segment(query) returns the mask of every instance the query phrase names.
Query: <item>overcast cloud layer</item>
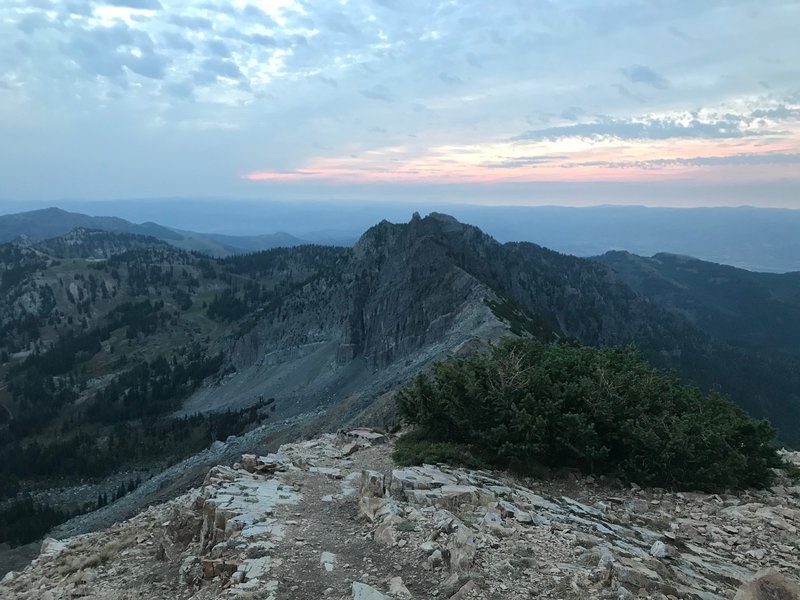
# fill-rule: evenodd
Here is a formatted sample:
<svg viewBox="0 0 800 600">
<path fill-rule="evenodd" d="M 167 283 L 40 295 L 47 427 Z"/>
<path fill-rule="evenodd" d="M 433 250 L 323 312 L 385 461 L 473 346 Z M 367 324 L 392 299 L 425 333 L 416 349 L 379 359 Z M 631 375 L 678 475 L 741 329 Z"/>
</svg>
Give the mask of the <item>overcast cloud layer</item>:
<svg viewBox="0 0 800 600">
<path fill-rule="evenodd" d="M 800 207 L 800 3 L 795 0 L 514 0 L 444 2 L 405 0 L 266 0 L 259 2 L 203 0 L 3 0 L 0 11 L 0 199 L 35 199 L 188 196 L 291 198 L 447 199 L 475 202 L 578 203 L 606 202 L 610 184 L 615 191 L 614 201 L 682 205 L 726 203 Z"/>
</svg>

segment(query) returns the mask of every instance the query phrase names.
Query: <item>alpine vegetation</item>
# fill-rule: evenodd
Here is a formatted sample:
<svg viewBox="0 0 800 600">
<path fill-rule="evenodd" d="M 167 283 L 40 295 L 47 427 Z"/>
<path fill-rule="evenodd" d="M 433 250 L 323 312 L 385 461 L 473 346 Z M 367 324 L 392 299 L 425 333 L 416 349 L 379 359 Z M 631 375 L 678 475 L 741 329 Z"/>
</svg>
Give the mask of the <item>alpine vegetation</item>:
<svg viewBox="0 0 800 600">
<path fill-rule="evenodd" d="M 705 394 L 669 373 L 652 368 L 633 347 L 599 348 L 567 343 L 545 344 L 529 340 L 506 340 L 482 353 L 437 364 L 429 374 L 422 374 L 398 392 L 397 403 L 401 416 L 417 430 L 397 444 L 399 459 L 410 462 L 449 447 L 448 457 L 460 456 L 527 473 L 545 467 L 572 467 L 587 473 L 612 475 L 639 484 L 671 488 L 712 490 L 768 486 L 780 461 L 774 445 L 774 431 L 767 422 L 753 419 L 726 397 L 716 392 Z"/>
</svg>

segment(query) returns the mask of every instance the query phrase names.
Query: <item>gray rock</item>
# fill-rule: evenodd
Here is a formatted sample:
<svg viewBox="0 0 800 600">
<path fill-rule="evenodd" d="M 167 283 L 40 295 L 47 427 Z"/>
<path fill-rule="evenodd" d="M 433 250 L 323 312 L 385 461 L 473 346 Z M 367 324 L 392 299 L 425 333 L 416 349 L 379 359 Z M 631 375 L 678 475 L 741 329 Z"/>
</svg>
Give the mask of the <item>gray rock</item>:
<svg viewBox="0 0 800 600">
<path fill-rule="evenodd" d="M 428 557 L 426 562 L 428 567 L 433 568 L 440 566 L 443 562 L 443 557 L 442 553 L 439 549 L 435 549 Z"/>
<path fill-rule="evenodd" d="M 392 577 L 389 581 L 389 593 L 396 598 L 405 599 L 409 599 L 413 596 L 405 585 L 401 577 Z"/>
<path fill-rule="evenodd" d="M 437 551 L 437 546 L 434 542 L 430 541 L 426 541 L 419 545 L 419 549 L 427 555 L 431 555 L 436 549 Z"/>
<path fill-rule="evenodd" d="M 336 560 L 336 555 L 332 553 L 327 551 L 322 551 L 320 558 L 320 565 L 328 572 L 333 571 Z"/>
<path fill-rule="evenodd" d="M 661 559 L 666 558 L 671 555 L 670 549 L 665 543 L 659 540 L 659 541 L 654 542 L 650 549 L 650 553 L 653 557 Z"/>
<path fill-rule="evenodd" d="M 474 536 L 467 526 L 461 525 L 450 538 L 448 542 L 447 548 L 450 554 L 450 570 L 454 573 L 458 573 L 467 572 L 472 566 L 477 548 Z"/>
<path fill-rule="evenodd" d="M 359 582 L 353 582 L 352 587 L 352 600 L 392 600 L 391 598 L 372 587 L 366 584 Z"/>
<path fill-rule="evenodd" d="M 752 580 L 740 587 L 733 600 L 800 600 L 800 586 L 796 581 L 792 581 L 774 569 L 765 569 L 757 573 Z"/>
<path fill-rule="evenodd" d="M 759 548 L 760 549 L 751 549 L 746 552 L 747 555 L 757 560 L 761 560 L 763 559 L 765 555 L 765 551 L 764 550 Z"/>
<path fill-rule="evenodd" d="M 361 478 L 359 492 L 360 496 L 365 497 L 375 497 L 379 498 L 384 496 L 384 475 L 378 471 L 366 470 L 361 471 Z"/>
</svg>

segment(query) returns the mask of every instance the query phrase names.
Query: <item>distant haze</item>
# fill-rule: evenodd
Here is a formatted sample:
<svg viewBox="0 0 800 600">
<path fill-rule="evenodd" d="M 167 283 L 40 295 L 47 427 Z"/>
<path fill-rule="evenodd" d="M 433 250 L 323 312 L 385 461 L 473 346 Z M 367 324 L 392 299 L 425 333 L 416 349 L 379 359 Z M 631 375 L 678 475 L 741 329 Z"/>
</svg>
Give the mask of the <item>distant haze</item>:
<svg viewBox="0 0 800 600">
<path fill-rule="evenodd" d="M 611 250 L 624 250 L 646 256 L 662 252 L 676 253 L 753 270 L 777 272 L 800 271 L 800 210 L 760 209 L 751 207 L 678 209 L 635 206 L 602 206 L 578 208 L 553 206 L 535 207 L 489 206 L 439 203 L 422 205 L 405 203 L 204 201 L 188 199 L 165 199 L 104 202 L 60 202 L 61 208 L 96 216 L 115 216 L 137 223 L 150 221 L 179 230 L 236 236 L 258 236 L 283 232 L 307 242 L 343 245 L 352 244 L 368 228 L 384 219 L 394 222 L 407 222 L 415 211 L 425 214 L 434 211 L 450 214 L 462 221 L 479 227 L 500 241 L 529 241 L 561 252 L 583 256 L 595 256 Z M 270 247 L 280 243 L 278 239 L 240 240 L 224 242 L 242 248 Z M 40 207 L 34 203 L 0 204 L 0 212 L 18 212 L 21 206 Z"/>
<path fill-rule="evenodd" d="M 429 0 L 3 0 L 0 7 L 0 195 L 10 201 L 186 196 L 304 200 L 549 204 L 740 205 L 797 207 L 800 200 L 800 4 L 795 0 L 592 0 L 460 2 Z"/>
</svg>

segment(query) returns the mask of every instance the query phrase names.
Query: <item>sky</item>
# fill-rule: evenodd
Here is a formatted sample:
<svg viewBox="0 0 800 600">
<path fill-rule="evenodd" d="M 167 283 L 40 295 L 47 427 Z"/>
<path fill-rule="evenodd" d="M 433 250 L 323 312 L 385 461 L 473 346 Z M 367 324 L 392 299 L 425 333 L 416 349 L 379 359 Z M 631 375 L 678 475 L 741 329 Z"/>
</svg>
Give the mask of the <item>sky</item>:
<svg viewBox="0 0 800 600">
<path fill-rule="evenodd" d="M 737 205 L 800 207 L 800 1 L 794 0 L 499 0 L 485 1 L 349 0 L 3 0 L 0 4 L 0 199 L 31 200 L 197 197 L 296 200 L 450 201 L 483 204 L 646 204 L 664 206 Z"/>
</svg>

